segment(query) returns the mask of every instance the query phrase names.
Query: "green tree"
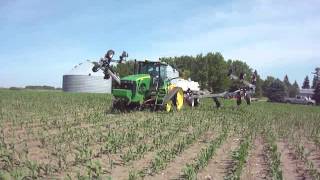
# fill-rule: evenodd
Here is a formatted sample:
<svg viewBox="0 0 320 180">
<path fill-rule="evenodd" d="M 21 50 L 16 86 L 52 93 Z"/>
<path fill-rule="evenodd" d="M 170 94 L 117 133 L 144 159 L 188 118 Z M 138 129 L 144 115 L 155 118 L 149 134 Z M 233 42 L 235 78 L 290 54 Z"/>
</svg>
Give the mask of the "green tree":
<svg viewBox="0 0 320 180">
<path fill-rule="evenodd" d="M 289 93 L 290 88 L 291 90 L 291 84 L 287 75 L 285 75 L 283 82 L 286 87 L 286 88 L 288 91 L 286 92 L 286 96 L 290 96 Z"/>
<path fill-rule="evenodd" d="M 316 87 L 314 91 L 313 99 L 315 100 L 317 105 L 320 105 L 320 83 L 317 83 Z"/>
<path fill-rule="evenodd" d="M 314 75 L 312 84 L 312 88 L 315 89 L 316 85 L 319 80 L 319 77 L 316 75 Z"/>
<path fill-rule="evenodd" d="M 291 84 L 287 75 L 286 74 L 283 81 L 286 86 L 289 87 L 291 86 Z"/>
<path fill-rule="evenodd" d="M 114 72 L 115 72 L 121 77 L 127 76 L 133 74 L 134 72 L 134 61 L 127 61 L 124 63 L 120 63 L 113 67 Z"/>
<path fill-rule="evenodd" d="M 199 82 L 201 89 L 207 89 L 213 92 L 219 92 L 224 90 L 229 87 L 230 81 L 227 76 L 228 66 L 222 55 L 219 53 L 210 52 L 205 55 L 200 54 L 195 56 L 168 57 L 160 58 L 161 61 L 165 62 L 174 67 L 178 69 L 180 76 L 185 79 L 190 78 L 195 81 Z"/>
<path fill-rule="evenodd" d="M 313 78 L 312 87 L 314 89 L 315 89 L 317 84 L 320 80 L 320 67 L 319 67 L 315 68 L 315 70 L 314 74 L 315 74 Z"/>
<path fill-rule="evenodd" d="M 209 89 L 213 92 L 219 92 L 223 91 L 229 87 L 227 87 L 228 81 L 227 75 L 228 71 L 228 68 L 226 63 L 223 57 L 220 53 L 209 53 L 205 56 L 207 63 L 207 68 L 208 74 L 207 72 L 208 78 L 207 76 L 208 82 L 208 89 Z"/>
<path fill-rule="evenodd" d="M 303 83 L 302 88 L 303 89 L 310 89 L 310 85 L 309 78 L 310 77 L 306 76 Z"/>
<path fill-rule="evenodd" d="M 268 90 L 271 85 L 273 82 L 274 80 L 275 82 L 275 78 L 271 76 L 267 76 L 266 80 L 262 83 L 262 88 L 263 96 L 264 96 L 268 97 L 269 93 L 268 95 L 269 91 Z"/>
<path fill-rule="evenodd" d="M 260 97 L 264 94 L 263 93 L 262 89 L 263 81 L 257 71 L 256 69 L 253 74 L 255 74 L 256 78 L 256 86 L 255 93 L 255 97 Z"/>
<path fill-rule="evenodd" d="M 229 67 L 229 69 L 232 69 L 233 74 L 239 77 L 242 72 L 244 75 L 244 79 L 250 82 L 251 80 L 252 70 L 246 63 L 239 60 L 233 60 L 235 61 L 230 60 L 229 59 L 227 63 Z M 243 87 L 243 83 L 242 83 L 238 81 L 231 82 L 229 90 L 232 91 L 234 91 L 240 88 L 241 87 Z"/>
<path fill-rule="evenodd" d="M 289 97 L 296 97 L 294 96 L 298 95 L 299 91 L 299 86 L 297 82 L 296 81 L 289 87 L 288 91 L 289 95 Z"/>
<path fill-rule="evenodd" d="M 232 70 L 234 75 L 240 76 L 241 73 L 244 73 L 245 77 L 244 77 L 247 81 L 251 81 L 252 70 L 249 66 L 249 65 L 244 62 L 239 60 L 231 61 L 229 59 L 228 63 L 229 64 L 229 68 L 233 69 Z"/>
<path fill-rule="evenodd" d="M 284 98 L 286 95 L 286 87 L 284 83 L 281 80 L 277 79 L 271 83 L 269 87 L 267 87 L 267 97 L 268 97 L 270 101 L 275 102 L 283 102 Z"/>
</svg>

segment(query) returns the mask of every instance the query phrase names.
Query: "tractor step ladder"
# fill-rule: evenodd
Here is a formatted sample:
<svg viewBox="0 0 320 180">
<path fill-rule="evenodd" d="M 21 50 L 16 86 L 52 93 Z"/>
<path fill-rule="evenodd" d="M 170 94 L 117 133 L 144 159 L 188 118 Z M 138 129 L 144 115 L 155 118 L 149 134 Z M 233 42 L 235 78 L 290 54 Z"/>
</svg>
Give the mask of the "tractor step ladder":
<svg viewBox="0 0 320 180">
<path fill-rule="evenodd" d="M 163 106 L 162 103 L 158 103 L 158 98 L 160 97 L 161 98 L 165 97 L 165 90 L 163 89 L 159 89 L 155 94 L 156 98 L 155 99 L 154 110 L 155 110 L 157 106 L 161 106 L 162 107 Z"/>
</svg>

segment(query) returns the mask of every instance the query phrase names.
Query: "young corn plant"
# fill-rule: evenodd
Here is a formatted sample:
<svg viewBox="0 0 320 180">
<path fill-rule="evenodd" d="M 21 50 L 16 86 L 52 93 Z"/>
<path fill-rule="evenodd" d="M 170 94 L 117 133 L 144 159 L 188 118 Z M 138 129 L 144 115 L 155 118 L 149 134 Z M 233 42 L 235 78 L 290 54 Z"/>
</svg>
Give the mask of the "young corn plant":
<svg viewBox="0 0 320 180">
<path fill-rule="evenodd" d="M 176 143 L 170 148 L 166 149 L 164 149 L 158 152 L 155 159 L 151 162 L 151 166 L 148 170 L 148 173 L 151 174 L 156 173 L 165 168 L 170 161 L 179 154 L 192 144 L 197 138 L 203 134 L 208 130 L 210 126 L 206 122 L 199 126 L 195 131 L 184 136 Z"/>
<path fill-rule="evenodd" d="M 305 165 L 306 165 L 310 175 L 315 179 L 320 179 L 320 172 L 319 172 L 314 164 L 308 157 L 310 155 L 311 151 L 307 152 L 303 145 L 300 144 L 302 143 L 294 140 L 293 139 L 294 146 L 293 144 L 295 152 L 298 158 L 303 161 Z"/>
<path fill-rule="evenodd" d="M 276 139 L 275 139 L 274 135 L 273 135 L 270 133 L 267 139 L 268 143 L 267 155 L 268 155 L 270 170 L 271 168 L 271 175 L 273 179 L 277 179 L 281 180 L 283 179 L 281 167 L 281 163 L 280 158 L 281 154 L 278 151 L 277 146 L 275 142 Z"/>
<path fill-rule="evenodd" d="M 239 149 L 233 152 L 232 158 L 235 163 L 233 167 L 226 177 L 225 178 L 225 179 L 236 180 L 240 179 L 240 176 L 243 168 L 246 162 L 246 160 L 248 156 L 249 151 L 251 142 L 251 137 L 252 136 L 248 135 L 247 136 L 240 144 L 240 145 Z"/>
</svg>

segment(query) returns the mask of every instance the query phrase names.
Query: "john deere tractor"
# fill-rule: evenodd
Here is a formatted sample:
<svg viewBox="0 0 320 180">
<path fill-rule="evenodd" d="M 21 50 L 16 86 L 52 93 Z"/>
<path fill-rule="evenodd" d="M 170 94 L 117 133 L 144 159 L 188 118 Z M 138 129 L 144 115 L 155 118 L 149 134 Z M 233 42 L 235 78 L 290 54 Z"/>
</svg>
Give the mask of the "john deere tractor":
<svg viewBox="0 0 320 180">
<path fill-rule="evenodd" d="M 170 80 L 167 76 L 166 72 L 167 64 L 161 62 L 145 61 L 135 61 L 134 74 L 121 78 L 118 77 L 111 67 L 110 62 L 118 60 L 112 60 L 115 51 L 109 50 L 105 56 L 99 62 L 95 62 L 92 70 L 95 72 L 99 70 L 103 71 L 105 75 L 105 79 L 112 78 L 115 82 L 112 88 L 112 93 L 114 97 L 112 108 L 114 110 L 121 110 L 119 111 L 134 109 L 139 109 L 150 108 L 153 110 L 160 110 L 171 111 L 174 109 L 181 110 L 183 106 L 184 96 L 183 90 L 179 87 L 177 87 L 173 84 L 170 83 Z M 123 52 L 118 61 L 120 63 L 129 55 L 125 52 Z"/>
</svg>

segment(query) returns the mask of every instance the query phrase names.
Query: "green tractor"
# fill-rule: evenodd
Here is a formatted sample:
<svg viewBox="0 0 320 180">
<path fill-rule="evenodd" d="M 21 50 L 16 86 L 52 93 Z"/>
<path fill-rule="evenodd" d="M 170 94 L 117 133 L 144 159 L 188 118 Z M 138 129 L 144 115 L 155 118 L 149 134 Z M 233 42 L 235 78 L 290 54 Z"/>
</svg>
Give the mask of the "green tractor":
<svg viewBox="0 0 320 180">
<path fill-rule="evenodd" d="M 180 87 L 176 87 L 174 84 L 170 83 L 170 80 L 167 76 L 166 72 L 167 64 L 161 62 L 147 61 L 135 61 L 134 70 L 134 74 L 121 78 L 116 75 L 111 68 L 110 62 L 116 61 L 112 59 L 115 51 L 109 50 L 105 56 L 105 57 L 100 60 L 100 62 L 95 62 L 92 70 L 96 73 L 99 69 L 103 71 L 105 75 L 105 79 L 113 78 L 113 80 L 117 83 L 113 85 L 112 89 L 112 93 L 114 97 L 112 106 L 112 110 L 118 110 L 122 111 L 126 110 L 137 109 L 151 108 L 153 110 L 160 110 L 171 111 L 175 108 L 177 110 L 181 110 L 183 106 L 184 96 L 184 92 Z M 118 61 L 120 63 L 129 55 L 125 52 L 123 52 Z"/>
</svg>

